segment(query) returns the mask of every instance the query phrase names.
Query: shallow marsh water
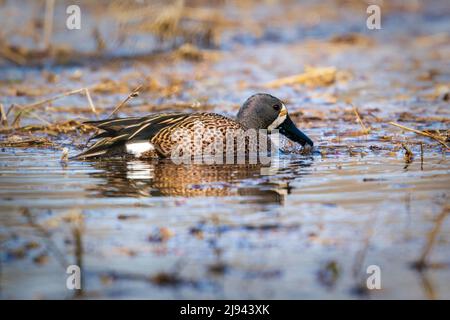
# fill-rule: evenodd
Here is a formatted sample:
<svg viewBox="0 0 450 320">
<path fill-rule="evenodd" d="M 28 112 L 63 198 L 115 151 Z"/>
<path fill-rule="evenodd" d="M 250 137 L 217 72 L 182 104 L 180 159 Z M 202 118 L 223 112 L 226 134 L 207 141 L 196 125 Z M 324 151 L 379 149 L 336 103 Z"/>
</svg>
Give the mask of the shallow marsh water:
<svg viewBox="0 0 450 320">
<path fill-rule="evenodd" d="M 145 114 L 162 110 L 205 110 L 234 115 L 245 98 L 257 91 L 268 91 L 284 100 L 298 126 L 316 142 L 316 151 L 310 155 L 300 155 L 290 146 L 292 152 L 281 156 L 280 167 L 274 175 L 261 175 L 259 168 L 236 166 L 178 166 L 166 161 L 155 162 L 114 160 L 61 162 L 61 149 L 68 146 L 71 156 L 78 152 L 90 135 L 80 132 L 37 134 L 54 142 L 52 147 L 16 148 L 4 147 L 0 153 L 0 235 L 1 247 L 0 298 L 195 298 L 374 298 L 450 298 L 450 219 L 446 219 L 450 182 L 449 153 L 436 142 L 389 125 L 390 120 L 421 130 L 448 130 L 450 115 L 449 102 L 442 97 L 450 87 L 450 44 L 448 6 L 437 0 L 434 13 L 428 6 L 404 13 L 393 11 L 387 16 L 382 30 L 372 33 L 365 29 L 365 15 L 351 19 L 345 10 L 306 27 L 292 16 L 259 36 L 235 30 L 225 36 L 220 49 L 209 53 L 219 56 L 198 61 L 158 58 L 154 61 L 122 59 L 64 66 L 32 67 L 2 66 L 0 93 L 4 105 L 29 103 L 67 91 L 113 80 L 117 84 L 113 91 L 94 89 L 90 95 L 105 116 L 143 79 L 155 79 L 158 89 L 149 89 L 121 110 L 121 116 Z M 303 72 L 307 65 L 337 68 L 336 79 L 333 83 L 318 87 L 288 86 L 267 89 L 263 84 L 278 78 Z M 47 105 L 42 113 L 49 122 L 94 118 L 83 96 L 70 96 Z M 74 293 L 66 288 L 66 267 L 77 263 L 82 267 L 83 291 Z M 363 290 L 370 264 L 381 268 L 382 290 Z M 432 266 L 419 270 L 414 267 L 436 227 L 438 231 L 427 260 Z M 256 19 L 278 18 L 281 13 L 267 5 L 257 8 Z M 363 135 L 350 102 L 357 107 L 370 131 Z M 405 159 L 402 143 L 410 147 L 415 157 L 409 164 Z M 332 37 L 351 32 L 362 32 L 362 36 L 345 40 Z M 22 125 L 40 123 L 34 117 L 22 119 Z M 49 72 L 58 76 L 56 83 L 47 82 Z M 16 132 L 1 136 L 4 141 L 13 134 L 23 137 L 28 134 Z M 19 87 L 26 94 L 16 94 Z"/>
</svg>

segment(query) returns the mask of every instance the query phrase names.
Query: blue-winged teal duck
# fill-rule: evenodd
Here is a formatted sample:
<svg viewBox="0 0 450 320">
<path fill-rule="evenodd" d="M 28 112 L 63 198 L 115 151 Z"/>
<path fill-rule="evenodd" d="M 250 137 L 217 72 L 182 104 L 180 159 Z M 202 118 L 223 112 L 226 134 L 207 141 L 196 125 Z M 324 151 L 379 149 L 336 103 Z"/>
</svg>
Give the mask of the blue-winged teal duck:
<svg viewBox="0 0 450 320">
<path fill-rule="evenodd" d="M 241 107 L 235 120 L 215 113 L 164 113 L 141 117 L 120 118 L 86 122 L 104 131 L 90 138 L 99 140 L 75 158 L 79 159 L 120 156 L 130 156 L 138 158 L 166 158 L 171 156 L 172 149 L 176 142 L 171 139 L 171 135 L 175 130 L 182 129 L 193 134 L 195 129 L 195 124 L 200 122 L 204 128 L 211 128 L 223 135 L 225 141 L 227 130 L 267 129 L 269 131 L 276 129 L 287 138 L 304 146 L 306 145 L 313 146 L 312 140 L 299 130 L 290 118 L 284 104 L 277 98 L 268 94 L 259 93 L 251 96 Z"/>
</svg>

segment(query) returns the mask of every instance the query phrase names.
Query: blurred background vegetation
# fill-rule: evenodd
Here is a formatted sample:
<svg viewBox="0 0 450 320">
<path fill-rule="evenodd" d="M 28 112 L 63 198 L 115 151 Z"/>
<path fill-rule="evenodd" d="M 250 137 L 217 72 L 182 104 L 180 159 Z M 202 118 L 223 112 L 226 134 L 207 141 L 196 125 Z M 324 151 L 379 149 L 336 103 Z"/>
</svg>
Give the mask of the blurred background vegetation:
<svg viewBox="0 0 450 320">
<path fill-rule="evenodd" d="M 383 15 L 395 12 L 415 12 L 428 9 L 425 2 L 400 0 L 392 1 L 363 1 L 355 0 L 315 1 L 269 0 L 263 1 L 247 0 L 241 1 L 219 0 L 208 1 L 198 0 L 138 0 L 92 1 L 82 0 L 75 2 L 81 9 L 81 30 L 68 30 L 66 26 L 67 13 L 66 8 L 74 3 L 67 0 L 20 0 L 16 1 L 0 0 L 0 18 L 2 22 L 0 33 L 0 63 L 31 64 L 42 63 L 45 58 L 57 63 L 64 63 L 85 56 L 116 56 L 145 55 L 168 51 L 183 47 L 182 52 L 195 58 L 195 48 L 224 49 L 229 48 L 230 40 L 244 44 L 251 44 L 262 39 L 273 41 L 290 40 L 306 37 L 324 37 L 341 33 L 344 29 L 359 32 L 367 32 L 365 27 L 366 9 L 369 4 L 379 4 L 383 6 Z M 446 5 L 441 2 L 430 7 L 437 12 Z"/>
</svg>

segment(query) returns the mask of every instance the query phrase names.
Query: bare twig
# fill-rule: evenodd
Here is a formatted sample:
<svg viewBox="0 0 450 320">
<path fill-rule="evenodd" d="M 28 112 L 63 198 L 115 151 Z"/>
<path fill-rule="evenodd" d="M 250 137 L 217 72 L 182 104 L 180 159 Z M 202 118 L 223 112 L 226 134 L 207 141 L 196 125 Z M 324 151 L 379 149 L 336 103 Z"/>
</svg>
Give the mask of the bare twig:
<svg viewBox="0 0 450 320">
<path fill-rule="evenodd" d="M 443 141 L 438 137 L 429 133 L 404 126 L 394 122 L 390 122 L 388 123 L 392 125 L 401 128 L 401 129 L 413 132 L 417 134 L 431 138 L 435 140 L 445 147 L 445 148 L 450 149 L 450 147 Z"/>
<path fill-rule="evenodd" d="M 85 88 L 85 93 L 88 100 L 89 105 L 91 108 L 93 113 L 96 114 L 97 114 L 97 111 L 93 102 L 88 88 Z"/>
<path fill-rule="evenodd" d="M 116 106 L 116 107 L 111 113 L 108 117 L 108 119 L 115 115 L 116 114 L 120 108 L 124 106 L 127 102 L 133 98 L 138 96 L 139 95 L 139 91 L 142 87 L 142 85 L 140 85 L 132 91 L 120 104 Z"/>
</svg>

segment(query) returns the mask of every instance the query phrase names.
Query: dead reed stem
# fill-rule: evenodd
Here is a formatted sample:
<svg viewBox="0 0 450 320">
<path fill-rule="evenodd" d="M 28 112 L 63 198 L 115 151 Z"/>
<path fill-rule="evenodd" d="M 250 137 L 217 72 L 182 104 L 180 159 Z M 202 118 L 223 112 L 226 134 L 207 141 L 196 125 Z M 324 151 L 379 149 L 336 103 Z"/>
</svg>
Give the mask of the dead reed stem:
<svg viewBox="0 0 450 320">
<path fill-rule="evenodd" d="M 11 126 L 17 126 L 20 120 L 24 113 L 27 113 L 48 125 L 52 124 L 44 119 L 34 112 L 30 111 L 30 109 L 36 109 L 36 108 L 67 96 L 79 93 L 85 93 L 89 105 L 93 113 L 97 115 L 98 113 L 96 109 L 88 89 L 87 87 L 73 90 L 54 96 L 54 97 L 42 100 L 29 104 L 21 106 L 19 105 L 12 105 L 6 114 L 6 116 L 11 112 L 14 107 L 20 109 L 18 113 L 14 119 Z"/>
<path fill-rule="evenodd" d="M 450 149 L 450 147 L 438 137 L 436 137 L 436 136 L 423 131 L 418 130 L 404 126 L 394 122 L 389 122 L 389 124 L 400 128 L 404 130 L 413 132 L 420 135 L 431 138 L 435 140 L 445 147 L 445 148 Z"/>
<path fill-rule="evenodd" d="M 54 96 L 54 97 L 42 100 L 26 105 L 22 106 L 23 108 L 30 109 L 35 108 L 40 106 L 54 101 L 67 96 L 78 93 L 82 92 L 86 89 L 85 88 L 81 88 L 79 89 L 73 90 Z"/>
</svg>

